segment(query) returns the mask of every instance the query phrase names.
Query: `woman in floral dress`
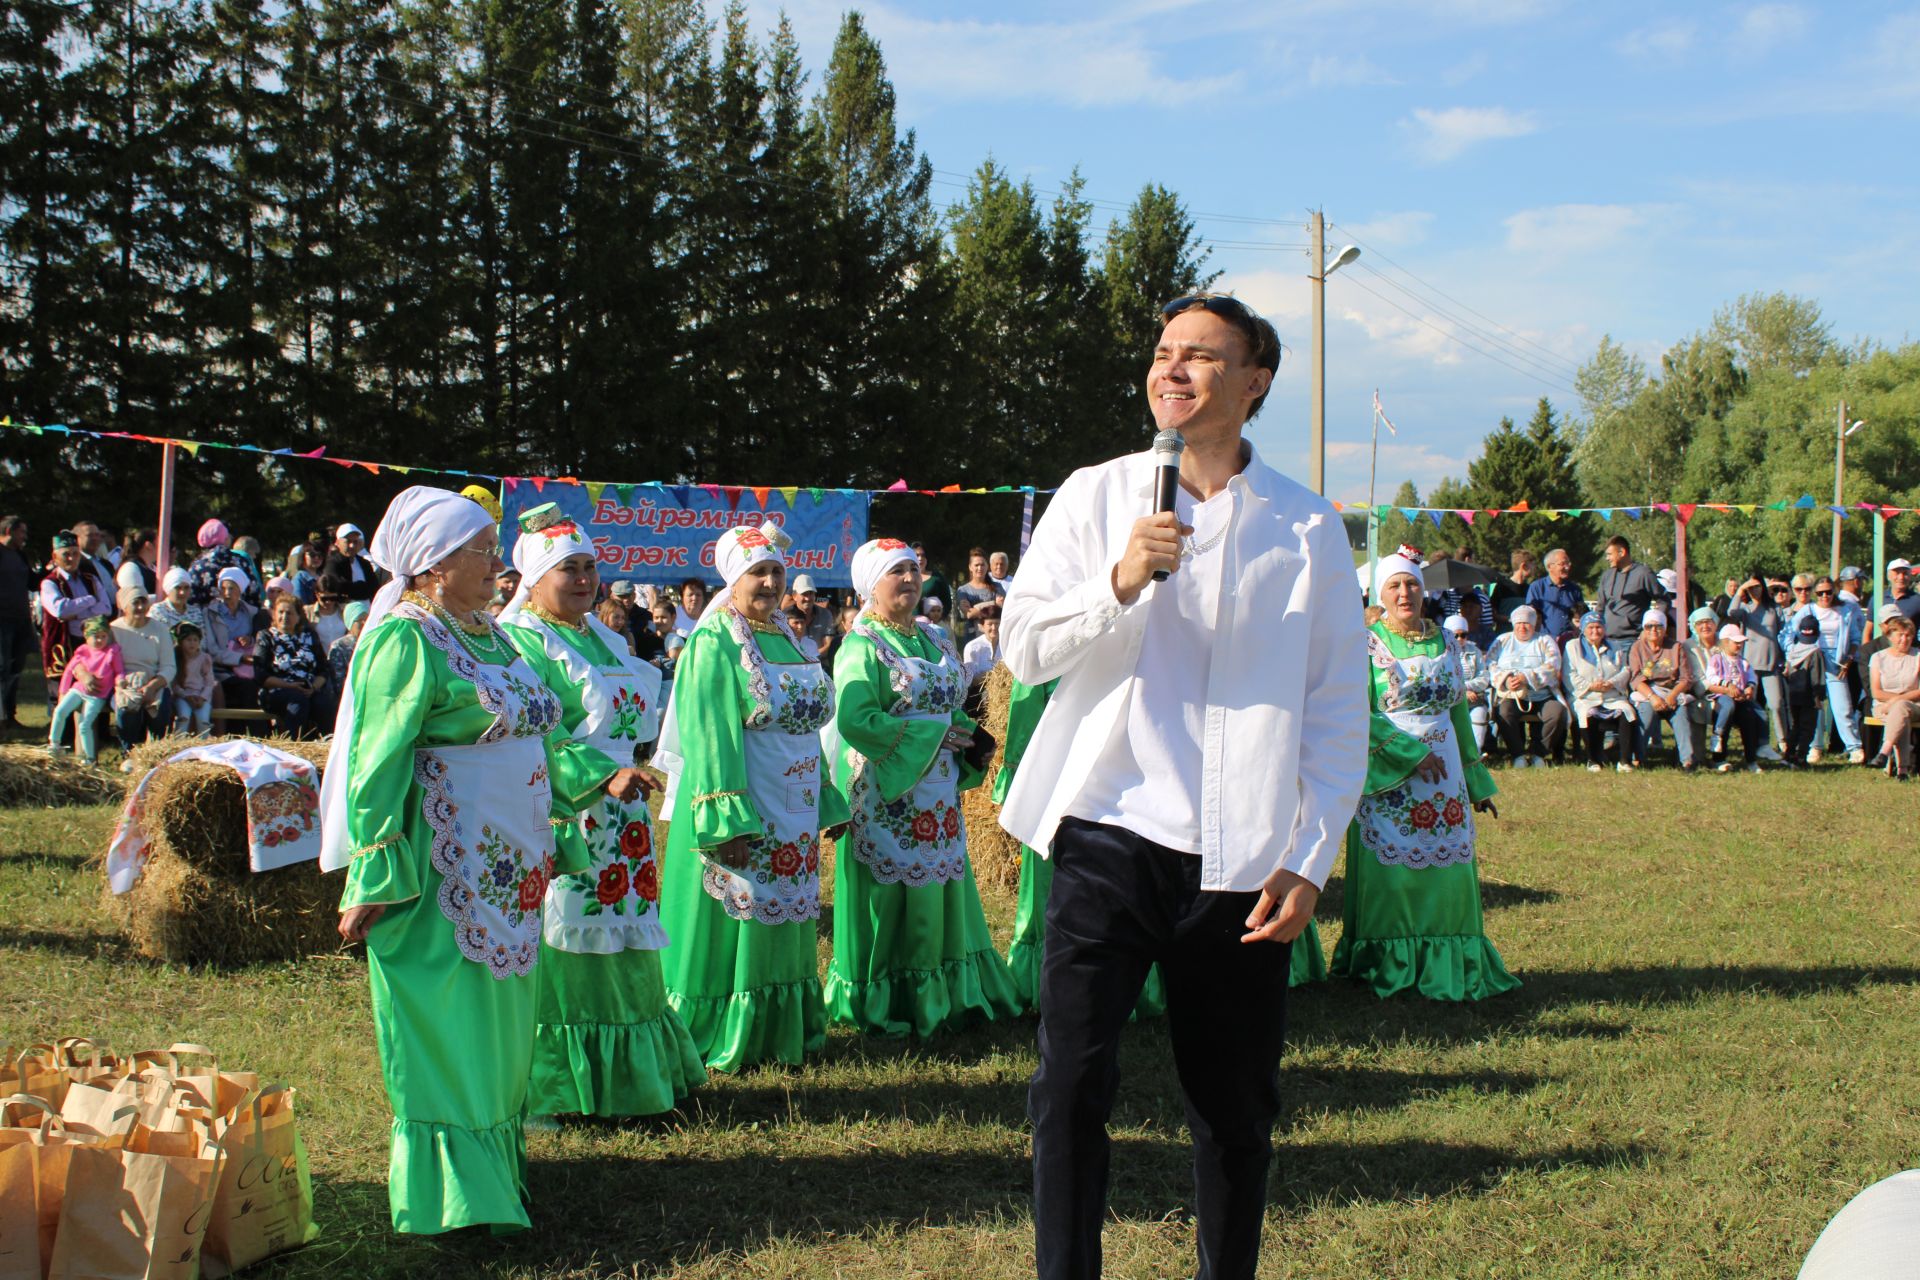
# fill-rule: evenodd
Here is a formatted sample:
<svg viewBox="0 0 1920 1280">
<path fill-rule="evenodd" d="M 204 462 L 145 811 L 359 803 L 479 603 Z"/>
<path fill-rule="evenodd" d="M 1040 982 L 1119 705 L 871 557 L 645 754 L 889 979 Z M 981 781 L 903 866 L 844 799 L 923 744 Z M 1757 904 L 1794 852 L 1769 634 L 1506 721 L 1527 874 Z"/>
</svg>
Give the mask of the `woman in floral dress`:
<svg viewBox="0 0 1920 1280">
<path fill-rule="evenodd" d="M 1369 773 L 1347 841 L 1343 932 L 1330 971 L 1362 981 L 1383 997 L 1410 990 L 1434 1000 L 1479 1000 L 1519 986 L 1484 933 L 1475 860 L 1475 812 L 1492 813 L 1496 787 L 1474 744 L 1458 653 L 1423 615 L 1424 589 L 1417 552 L 1404 548 L 1378 565 L 1378 596 L 1385 613 L 1369 630 L 1371 728 Z"/>
<path fill-rule="evenodd" d="M 669 770 L 673 792 L 667 863 L 666 923 L 676 942 L 665 955 L 668 992 L 709 1068 L 730 1073 L 763 1062 L 796 1064 L 824 1047 L 826 1020 L 818 964 L 819 869 L 822 835 L 845 829 L 846 803 L 827 775 L 818 731 L 833 718 L 834 686 L 779 607 L 785 584 L 784 533 L 773 527 L 733 529 L 717 541 L 715 563 L 726 584 L 693 630 L 678 664 L 673 705 L 656 762 Z"/>
<path fill-rule="evenodd" d="M 415 486 L 395 497 L 374 537 L 369 556 L 394 577 L 377 595 L 351 667 L 322 791 L 322 869 L 347 869 L 339 932 L 367 945 L 374 1022 L 391 1106 L 390 1208 L 395 1231 L 431 1234 L 482 1223 L 500 1232 L 527 1228 L 524 1117 L 532 1058 L 542 907 L 552 875 L 585 869 L 576 852 L 555 849 L 552 819 L 572 817 L 603 793 L 629 802 L 639 791 L 637 775 L 565 735 L 559 704 L 484 610 L 500 565 L 494 520 L 470 499 Z"/>
<path fill-rule="evenodd" d="M 555 877 L 546 892 L 529 1110 L 532 1115 L 637 1116 L 669 1112 L 706 1076 L 681 1017 L 668 1004 L 660 952 L 670 941 L 660 917 L 660 881 L 651 821 L 644 795 L 630 801 L 604 795 L 575 821 L 556 830 L 556 841 L 588 864 L 583 872 Z M 600 580 L 593 545 L 551 502 L 523 513 L 513 555 L 521 584 L 498 620 L 529 666 L 561 701 L 563 726 L 610 768 L 632 766 L 636 747 L 655 738 L 660 717 L 657 668 L 632 656 L 629 644 L 592 614 Z"/>
<path fill-rule="evenodd" d="M 973 724 L 960 709 L 965 690 L 964 667 L 948 638 L 915 620 L 922 579 L 913 550 L 895 539 L 863 544 L 853 559 L 854 584 L 866 607 L 836 656 L 836 775 L 853 816 L 849 834 L 835 866 L 834 952 L 825 995 L 830 1017 L 869 1034 L 926 1036 L 976 1020 L 1016 1017 L 1022 1006 L 1006 964 L 994 949 L 969 863 L 958 792 L 983 780 L 980 766 L 964 757 L 973 742 Z"/>
</svg>

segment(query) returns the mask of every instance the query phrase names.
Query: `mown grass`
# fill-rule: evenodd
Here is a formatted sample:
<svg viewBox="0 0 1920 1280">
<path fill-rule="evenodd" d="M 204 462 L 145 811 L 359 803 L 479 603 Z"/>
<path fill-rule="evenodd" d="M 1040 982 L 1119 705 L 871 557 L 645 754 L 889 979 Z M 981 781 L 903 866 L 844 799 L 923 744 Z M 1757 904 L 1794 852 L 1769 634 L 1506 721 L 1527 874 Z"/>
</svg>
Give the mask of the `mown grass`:
<svg viewBox="0 0 1920 1280">
<path fill-rule="evenodd" d="M 1750 777 L 1511 772 L 1482 850 L 1489 930 L 1525 988 L 1477 1007 L 1379 1000 L 1339 981 L 1296 993 L 1262 1274 L 1277 1277 L 1690 1277 L 1790 1275 L 1826 1220 L 1862 1186 L 1920 1161 L 1920 1121 L 1910 1072 L 1920 1033 L 1920 882 L 1911 871 L 1916 793 L 1854 769 Z M 865 1042 L 837 1031 L 817 1065 L 716 1080 L 674 1117 L 642 1124 L 574 1126 L 531 1138 L 535 1230 L 514 1238 L 396 1239 L 385 1226 L 385 1110 L 360 963 L 344 956 L 221 974 L 139 962 L 103 923 L 96 866 L 114 817 L 107 809 L 0 812 L 0 1043 L 86 1032 L 125 1049 L 188 1039 L 299 1087 L 323 1237 L 260 1275 L 359 1276 L 1017 1277 L 1032 1274 L 1024 1089 L 1034 1063 L 1032 1022 L 985 1028 L 927 1045 Z M 1163 1025 L 1129 1028 L 1118 1112 L 1107 1274 L 1126 1278 L 1191 1274 L 1189 1154 Z M 1337 880 L 1321 909 L 1328 946 L 1339 933 Z M 987 908 L 1004 944 L 1013 902 L 990 894 Z"/>
</svg>

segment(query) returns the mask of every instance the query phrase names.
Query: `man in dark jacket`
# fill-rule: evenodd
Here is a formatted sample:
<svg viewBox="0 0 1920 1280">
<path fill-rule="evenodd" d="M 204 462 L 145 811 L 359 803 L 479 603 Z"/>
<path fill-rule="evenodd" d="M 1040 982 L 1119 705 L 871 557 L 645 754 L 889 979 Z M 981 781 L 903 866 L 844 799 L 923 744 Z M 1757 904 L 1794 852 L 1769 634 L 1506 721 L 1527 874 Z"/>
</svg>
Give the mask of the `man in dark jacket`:
<svg viewBox="0 0 1920 1280">
<path fill-rule="evenodd" d="M 1599 600 L 1608 648 L 1618 655 L 1627 653 L 1639 637 L 1643 615 L 1662 595 L 1660 584 L 1648 567 L 1632 559 L 1629 543 L 1624 537 L 1616 535 L 1607 542 L 1606 553 L 1610 567 L 1602 573 L 1599 589 Z"/>
<path fill-rule="evenodd" d="M 323 575 L 336 574 L 347 582 L 348 600 L 370 600 L 384 580 L 380 572 L 364 555 L 365 535 L 357 525 L 343 522 L 335 531 L 334 541 L 322 569 Z"/>
<path fill-rule="evenodd" d="M 25 668 L 35 650 L 37 635 L 31 612 L 31 597 L 35 594 L 39 575 L 26 550 L 27 524 L 20 516 L 10 515 L 0 519 L 0 725 L 18 727 L 18 687 Z"/>
</svg>

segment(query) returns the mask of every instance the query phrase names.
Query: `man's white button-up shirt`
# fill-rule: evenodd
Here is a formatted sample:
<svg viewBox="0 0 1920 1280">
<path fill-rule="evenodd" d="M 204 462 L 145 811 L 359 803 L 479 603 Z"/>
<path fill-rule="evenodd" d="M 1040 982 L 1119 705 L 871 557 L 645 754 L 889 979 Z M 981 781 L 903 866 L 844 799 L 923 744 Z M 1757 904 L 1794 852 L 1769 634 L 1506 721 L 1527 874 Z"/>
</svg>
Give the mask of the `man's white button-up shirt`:
<svg viewBox="0 0 1920 1280">
<path fill-rule="evenodd" d="M 1366 774 L 1369 717 L 1365 635 L 1350 546 L 1333 504 L 1265 466 L 1249 446 L 1248 464 L 1227 486 L 1234 506 L 1226 536 L 1211 646 L 1200 718 L 1200 795 L 1187 798 L 1197 816 L 1202 889 L 1255 891 L 1280 867 L 1323 886 L 1334 866 Z M 1154 672 L 1141 654 L 1155 594 L 1174 584 L 1149 584 L 1132 605 L 1120 605 L 1110 583 L 1136 520 L 1151 511 L 1154 471 L 1151 454 L 1139 453 L 1076 472 L 1061 486 L 1036 529 L 1005 602 L 1001 639 L 1004 659 L 1016 678 L 1028 684 L 1060 681 L 1028 746 L 1001 814 L 1002 826 L 1038 851 L 1048 852 L 1058 823 L 1090 794 L 1101 809 L 1114 789 L 1093 775 L 1111 748 L 1125 757 L 1130 716 Z"/>
</svg>

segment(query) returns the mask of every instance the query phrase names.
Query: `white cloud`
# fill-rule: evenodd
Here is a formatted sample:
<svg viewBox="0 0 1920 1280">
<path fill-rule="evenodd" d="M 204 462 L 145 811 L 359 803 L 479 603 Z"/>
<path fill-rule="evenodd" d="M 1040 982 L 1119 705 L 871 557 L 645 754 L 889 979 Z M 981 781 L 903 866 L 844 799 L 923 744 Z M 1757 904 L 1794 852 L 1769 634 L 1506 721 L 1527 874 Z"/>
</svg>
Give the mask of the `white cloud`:
<svg viewBox="0 0 1920 1280">
<path fill-rule="evenodd" d="M 1311 87 L 1363 87 L 1392 85 L 1399 82 L 1390 74 L 1363 55 L 1351 57 L 1322 54 L 1313 56 L 1306 77 Z"/>
<path fill-rule="evenodd" d="M 1489 65 L 1489 58 L 1485 52 L 1476 52 L 1465 59 L 1446 68 L 1441 74 L 1441 83 L 1448 88 L 1457 88 L 1480 75 Z"/>
<path fill-rule="evenodd" d="M 1737 55 L 1750 58 L 1759 57 L 1803 34 L 1810 25 L 1809 15 L 1797 5 L 1782 3 L 1767 3 L 1754 6 L 1743 13 L 1732 35 L 1732 48 Z"/>
<path fill-rule="evenodd" d="M 1564 204 L 1520 211 L 1506 219 L 1508 249 L 1515 252 L 1550 258 L 1589 252 L 1612 245 L 1629 231 L 1647 224 L 1655 210 L 1653 206 L 1633 205 Z"/>
<path fill-rule="evenodd" d="M 1423 242 L 1436 215 L 1425 211 L 1402 211 L 1378 215 L 1361 223 L 1341 223 L 1334 238 L 1339 239 L 1339 231 L 1351 232 L 1351 237 L 1365 243 L 1386 248 L 1408 247 Z"/>
<path fill-rule="evenodd" d="M 1431 316 L 1417 317 L 1401 311 L 1382 301 L 1365 306 L 1343 305 L 1340 313 L 1346 321 L 1362 327 L 1369 341 L 1379 344 L 1390 355 L 1440 366 L 1454 366 L 1462 363 L 1464 348 L 1451 339 L 1455 327 L 1444 318 Z"/>
<path fill-rule="evenodd" d="M 1617 51 L 1633 59 L 1673 64 L 1680 62 L 1690 52 L 1697 35 L 1697 25 L 1689 21 L 1670 20 L 1630 32 L 1614 44 Z"/>
<path fill-rule="evenodd" d="M 1455 107 L 1443 109 L 1417 108 L 1401 126 L 1415 133 L 1415 145 L 1429 163 L 1443 163 L 1456 158 L 1470 147 L 1486 141 L 1524 136 L 1537 132 L 1538 125 L 1533 113 L 1512 111 L 1499 107 Z"/>
</svg>

